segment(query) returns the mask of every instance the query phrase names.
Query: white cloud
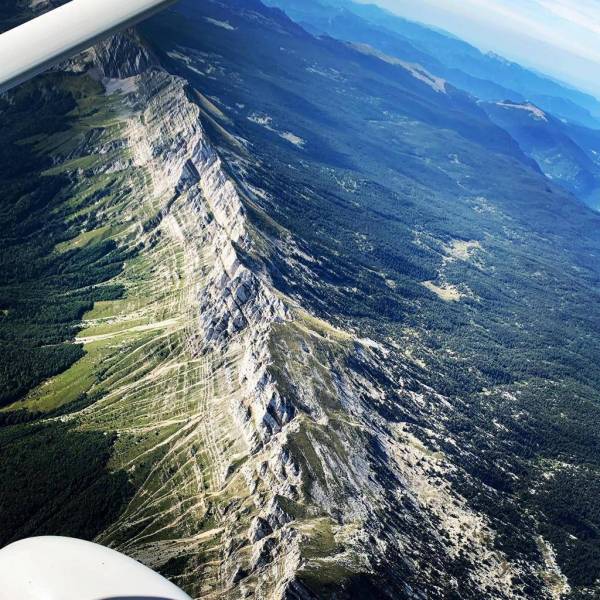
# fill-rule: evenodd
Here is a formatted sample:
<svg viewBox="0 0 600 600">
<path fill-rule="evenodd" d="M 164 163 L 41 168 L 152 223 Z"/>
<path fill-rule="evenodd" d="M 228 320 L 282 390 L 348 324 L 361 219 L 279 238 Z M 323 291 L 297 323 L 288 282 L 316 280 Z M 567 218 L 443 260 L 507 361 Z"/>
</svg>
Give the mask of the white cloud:
<svg viewBox="0 0 600 600">
<path fill-rule="evenodd" d="M 577 5 L 573 2 L 562 0 L 538 0 L 540 5 L 545 9 L 558 17 L 567 21 L 578 27 L 586 29 L 595 34 L 600 34 L 600 5 L 596 2 L 591 2 L 588 0 L 578 0 Z"/>
</svg>

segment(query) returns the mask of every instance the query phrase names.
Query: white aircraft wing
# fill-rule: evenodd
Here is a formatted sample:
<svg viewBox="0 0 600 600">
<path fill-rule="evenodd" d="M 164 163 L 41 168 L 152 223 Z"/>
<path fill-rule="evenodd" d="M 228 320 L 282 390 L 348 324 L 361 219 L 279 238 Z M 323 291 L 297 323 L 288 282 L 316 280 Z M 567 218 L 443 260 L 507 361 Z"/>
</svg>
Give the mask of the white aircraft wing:
<svg viewBox="0 0 600 600">
<path fill-rule="evenodd" d="M 0 36 L 0 93 L 4 92 L 68 58 L 73 56 L 112 34 L 137 23 L 174 2 L 176 0 L 73 0 L 68 3 L 7 32 Z"/>
<path fill-rule="evenodd" d="M 110 549 L 85 541 L 60 537 L 37 537 L 13 543 L 0 551 L 0 600 L 191 600 L 189 596 L 164 578 L 136 561 Z"/>
</svg>

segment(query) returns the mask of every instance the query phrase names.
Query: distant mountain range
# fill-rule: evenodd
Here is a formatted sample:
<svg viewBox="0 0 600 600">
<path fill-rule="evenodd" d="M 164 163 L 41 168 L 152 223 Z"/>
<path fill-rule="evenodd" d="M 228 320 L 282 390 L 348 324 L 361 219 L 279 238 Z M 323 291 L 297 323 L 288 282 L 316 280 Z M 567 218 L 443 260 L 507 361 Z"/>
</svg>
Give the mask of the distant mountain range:
<svg viewBox="0 0 600 600">
<path fill-rule="evenodd" d="M 267 0 L 267 4 L 280 7 L 292 18 L 314 32 L 327 34 L 337 38 L 366 43 L 392 55 L 402 55 L 405 59 L 416 61 L 437 75 L 447 79 L 457 86 L 484 100 L 509 99 L 516 102 L 530 101 L 560 117 L 592 127 L 600 128 L 600 102 L 592 96 L 556 82 L 492 53 L 485 54 L 469 44 L 455 37 L 402 18 L 373 4 L 363 4 L 347 0 Z"/>
<path fill-rule="evenodd" d="M 590 129 L 560 120 L 530 103 L 516 103 L 509 101 L 502 102 L 488 102 L 482 104 L 492 121 L 507 131 L 519 144 L 522 150 L 535 161 L 548 178 L 559 183 L 585 202 L 600 209 L 600 131 Z"/>
<path fill-rule="evenodd" d="M 418 64 L 435 76 L 442 78 L 486 103 L 486 109 L 495 122 L 511 134 L 529 157 L 536 161 L 543 172 L 590 205 L 600 207 L 600 171 L 597 158 L 600 154 L 600 136 L 596 132 L 600 127 L 600 101 L 589 95 L 545 77 L 492 53 L 483 53 L 471 45 L 451 35 L 402 18 L 375 5 L 368 5 L 346 0 L 267 0 L 268 4 L 279 7 L 313 33 L 371 46 L 387 55 Z M 525 118 L 532 112 L 505 110 L 509 106 L 536 106 L 549 115 L 548 119 L 534 121 Z M 505 106 L 501 112 L 494 110 L 493 106 Z"/>
</svg>

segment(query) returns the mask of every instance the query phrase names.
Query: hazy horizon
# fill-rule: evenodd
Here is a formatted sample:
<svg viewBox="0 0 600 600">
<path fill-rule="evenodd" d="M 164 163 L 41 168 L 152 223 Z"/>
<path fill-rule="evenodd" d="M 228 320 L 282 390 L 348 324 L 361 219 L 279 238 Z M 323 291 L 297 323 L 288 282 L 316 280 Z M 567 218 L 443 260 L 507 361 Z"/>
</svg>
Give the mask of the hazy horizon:
<svg viewBox="0 0 600 600">
<path fill-rule="evenodd" d="M 600 84 L 596 75 L 600 69 L 600 3 L 593 0 L 481 0 L 464 0 L 459 3 L 446 0 L 420 0 L 419 4 L 411 0 L 358 0 L 364 3 L 374 2 L 404 17 L 443 29 L 475 45 L 484 51 L 493 51 L 596 96 L 600 98 Z"/>
</svg>

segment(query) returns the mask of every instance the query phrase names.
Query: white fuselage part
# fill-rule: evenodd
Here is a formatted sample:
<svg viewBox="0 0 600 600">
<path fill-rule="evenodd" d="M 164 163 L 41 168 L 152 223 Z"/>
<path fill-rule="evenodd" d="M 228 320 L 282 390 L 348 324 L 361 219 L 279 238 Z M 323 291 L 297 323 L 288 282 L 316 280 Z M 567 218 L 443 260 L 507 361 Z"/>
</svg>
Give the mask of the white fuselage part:
<svg viewBox="0 0 600 600">
<path fill-rule="evenodd" d="M 75 55 L 114 33 L 135 24 L 174 2 L 176 0 L 73 0 L 65 4 L 0 35 L 0 94 L 29 79 L 66 59 Z"/>
<path fill-rule="evenodd" d="M 134 560 L 115 551 L 96 544 L 75 539 L 60 537 L 38 537 L 16 542 L 0 550 L 0 600 L 191 600 L 189 596 L 161 576 Z"/>
</svg>

